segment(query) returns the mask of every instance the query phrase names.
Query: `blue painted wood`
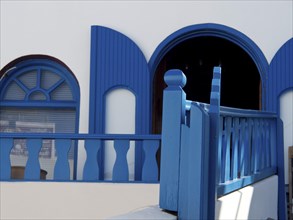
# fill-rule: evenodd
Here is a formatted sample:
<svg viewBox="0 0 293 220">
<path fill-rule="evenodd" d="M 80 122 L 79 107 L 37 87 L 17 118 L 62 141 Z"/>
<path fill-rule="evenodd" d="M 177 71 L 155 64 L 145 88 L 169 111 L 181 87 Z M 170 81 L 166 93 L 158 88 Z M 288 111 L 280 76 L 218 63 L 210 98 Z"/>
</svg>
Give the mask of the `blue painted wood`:
<svg viewBox="0 0 293 220">
<path fill-rule="evenodd" d="M 293 89 L 293 61 L 292 63 L 293 57 L 293 38 L 291 38 L 279 49 L 273 58 L 270 64 L 268 73 L 267 86 L 266 100 L 267 104 L 267 111 L 279 112 L 279 99 L 281 95 L 285 92 Z"/>
<path fill-rule="evenodd" d="M 152 75 L 151 80 L 156 72 L 158 66 L 164 56 L 171 50 L 180 43 L 196 37 L 207 37 L 205 36 L 214 37 L 220 37 L 232 42 L 237 45 L 245 51 L 251 58 L 255 64 L 260 74 L 261 78 L 263 82 L 267 79 L 268 70 L 268 63 L 266 58 L 261 49 L 249 38 L 242 33 L 236 30 L 226 26 L 220 24 L 207 23 L 203 24 L 197 24 L 188 26 L 178 30 L 170 35 L 165 39 L 161 42 L 152 55 L 149 62 L 150 70 Z M 264 106 L 265 95 L 263 95 L 263 106 Z M 265 87 L 265 83 L 263 83 L 264 88 Z M 265 91 L 263 88 L 263 94 Z"/>
<path fill-rule="evenodd" d="M 150 107 L 151 103 L 150 90 L 151 79 L 147 62 L 141 50 L 131 39 L 119 32 L 109 28 L 100 26 L 91 26 L 91 50 L 90 83 L 90 102 L 89 125 L 89 132 L 101 134 L 105 132 L 105 96 L 110 91 L 119 88 L 124 88 L 130 90 L 136 96 L 135 125 L 135 134 L 150 134 L 151 115 Z M 140 181 L 143 159 L 143 154 L 141 146 L 140 147 L 135 148 L 135 179 Z M 100 154 L 104 154 L 102 150 Z"/>
<path fill-rule="evenodd" d="M 251 153 L 252 145 L 252 120 L 249 118 L 248 117 L 246 133 L 246 137 L 247 141 L 245 151 L 245 162 L 246 160 L 244 167 L 244 176 L 250 175 L 251 173 L 251 157 L 252 151 Z"/>
<path fill-rule="evenodd" d="M 218 139 L 217 144 L 218 144 L 217 148 L 214 149 L 217 150 L 216 166 L 216 170 L 215 172 L 217 176 L 216 181 L 216 183 L 220 183 L 221 181 L 221 176 L 223 175 L 222 170 L 222 159 L 223 143 L 224 131 L 223 133 L 224 121 L 224 117 L 220 116 L 219 116 L 218 129 L 218 134 L 216 134 Z M 212 120 L 216 122 L 215 120 L 218 120 L 218 119 L 214 118 L 214 119 L 211 118 L 215 115 L 212 115 L 210 112 L 210 125 L 212 122 Z M 211 130 L 213 130 L 214 129 L 210 126 L 211 128 Z M 216 129 L 216 128 L 217 127 L 213 128 Z M 211 131 L 211 135 L 212 135 L 212 133 Z"/>
<path fill-rule="evenodd" d="M 238 176 L 242 177 L 244 176 L 245 164 L 245 148 L 247 143 L 245 135 L 246 125 L 246 120 L 245 118 L 241 118 L 240 121 L 240 127 L 241 125 L 240 134 L 240 143 L 239 160 L 239 168 L 240 166 L 239 173 L 240 175 Z"/>
<path fill-rule="evenodd" d="M 67 108 L 74 109 L 76 117 L 75 124 L 75 132 L 78 132 L 79 124 L 79 116 L 80 94 L 80 90 L 78 82 L 72 71 L 61 61 L 55 58 L 43 55 L 31 55 L 27 56 L 21 57 L 13 61 L 6 66 L 8 70 L 6 76 L 0 82 L 0 106 L 20 108 L 24 107 L 27 108 L 57 108 L 61 109 Z M 5 100 L 4 96 L 10 84 L 16 82 L 26 93 L 23 100 Z M 40 78 L 42 71 L 49 71 L 61 78 L 49 88 L 46 89 L 42 88 L 42 84 Z M 33 71 L 37 71 L 37 82 L 35 87 L 29 88 L 27 87 L 18 79 L 21 75 Z M 67 84 L 68 88 L 71 92 L 71 96 L 67 99 L 61 98 L 61 100 L 56 100 L 52 98 L 52 95 L 56 89 L 62 85 L 62 83 Z M 36 101 L 30 99 L 31 95 L 39 90 L 47 98 L 44 100 L 40 100 Z M 77 163 L 75 163 L 74 166 L 73 176 L 76 177 Z M 76 162 L 77 160 L 77 150 L 75 147 L 74 152 L 74 156 Z"/>
<path fill-rule="evenodd" d="M 116 158 L 113 169 L 113 181 L 128 181 L 129 179 L 129 172 L 127 160 L 127 153 L 129 149 L 130 145 L 128 144 L 130 144 L 129 140 L 115 140 L 114 143 L 114 148 L 116 152 Z"/>
<path fill-rule="evenodd" d="M 254 165 L 254 173 L 255 173 L 259 171 L 260 148 L 260 136 L 259 123 L 259 119 L 255 119 L 254 121 L 255 131 L 254 129 L 255 135 L 254 137 L 255 141 L 255 145 L 254 150 L 255 148 L 254 155 L 255 160 Z"/>
<path fill-rule="evenodd" d="M 270 167 L 271 165 L 271 154 L 270 137 L 270 124 L 268 120 L 266 120 L 265 123 L 265 144 L 264 142 L 265 146 L 265 167 Z"/>
<path fill-rule="evenodd" d="M 256 147 L 258 144 L 257 140 L 256 131 L 257 128 L 255 126 L 255 120 L 252 120 L 252 139 L 251 154 L 252 152 L 251 159 L 251 174 L 254 174 L 256 171 L 256 152 L 257 148 Z"/>
<path fill-rule="evenodd" d="M 156 158 L 156 154 L 158 150 L 160 144 L 159 141 L 155 140 L 147 140 L 143 141 L 144 158 L 145 158 L 142 170 L 142 181 L 147 182 L 154 182 L 158 180 L 158 166 Z"/>
<path fill-rule="evenodd" d="M 260 170 L 264 169 L 265 165 L 265 147 L 264 143 L 265 139 L 264 134 L 264 123 L 263 119 L 260 119 L 260 147 L 259 145 L 260 149 Z"/>
<path fill-rule="evenodd" d="M 39 159 L 39 153 L 42 147 L 42 139 L 27 139 L 26 144 L 28 152 L 28 158 L 25 169 L 24 178 L 26 180 L 39 180 L 40 178 L 40 171 L 41 169 Z"/>
<path fill-rule="evenodd" d="M 182 124 L 181 152 L 180 153 L 180 169 L 179 192 L 179 198 L 178 209 L 179 219 L 207 219 L 208 215 L 208 181 L 209 151 L 209 118 L 207 113 L 198 105 L 195 103 L 191 105 L 190 120 L 190 127 Z"/>
<path fill-rule="evenodd" d="M 224 183 L 219 184 L 217 190 L 219 198 L 220 197 L 227 194 L 240 189 L 244 187 L 255 183 L 259 181 L 269 177 L 278 173 L 276 167 L 272 168 L 270 168 L 262 170 L 262 172 L 257 173 L 246 176 Z"/>
<path fill-rule="evenodd" d="M 178 70 L 170 70 L 165 73 L 164 79 L 168 87 L 164 90 L 163 97 L 162 131 L 161 152 L 161 161 L 160 184 L 160 207 L 167 210 L 174 211 L 178 211 L 178 194 L 179 172 L 179 161 L 180 147 L 181 139 L 180 141 L 181 125 L 185 120 L 185 107 L 186 97 L 185 93 L 182 89 L 186 83 L 186 78 L 182 71 Z"/>
<path fill-rule="evenodd" d="M 215 219 L 215 206 L 217 198 L 217 189 L 218 181 L 220 178 L 221 162 L 220 157 L 221 159 L 222 143 L 222 137 L 223 119 L 220 115 L 220 102 L 221 80 L 221 67 L 214 67 L 213 72 L 212 89 L 210 99 L 210 106 L 209 110 L 210 122 L 210 134 L 209 165 L 208 180 L 209 178 L 208 189 L 209 193 L 208 198 L 208 219 Z"/>
<path fill-rule="evenodd" d="M 101 149 L 102 145 L 102 141 L 100 140 L 86 140 L 85 143 L 85 148 L 87 157 L 85 163 L 83 171 L 83 180 L 99 180 L 100 174 L 100 167 L 97 158 Z"/>
<path fill-rule="evenodd" d="M 277 126 L 274 120 L 270 120 L 270 138 L 269 142 L 270 140 L 271 161 L 271 167 L 277 167 L 278 165 L 278 161 L 276 156 L 274 156 L 278 154 L 276 144 L 277 146 L 277 139 L 276 135 L 273 134 L 277 134 Z"/>
<path fill-rule="evenodd" d="M 57 160 L 54 169 L 54 180 L 69 180 L 70 178 L 70 168 L 68 158 L 68 153 L 71 147 L 72 141 L 69 139 L 58 139 L 60 140 L 55 140 L 55 147 L 57 155 Z"/>
<path fill-rule="evenodd" d="M 233 125 L 232 142 L 232 148 L 231 165 L 232 163 L 231 172 L 231 179 L 233 180 L 238 178 L 239 162 L 238 157 L 239 159 L 239 128 L 240 130 L 239 122 L 239 118 L 235 118 L 233 121 Z"/>
<path fill-rule="evenodd" d="M 13 139 L 11 138 L 0 138 L 0 180 L 6 180 L 10 179 L 11 175 L 11 169 L 10 154 L 11 150 L 13 147 Z"/>
<path fill-rule="evenodd" d="M 230 175 L 231 169 L 230 171 L 231 165 L 231 160 L 230 162 L 231 154 L 230 156 L 231 150 L 231 127 L 232 119 L 231 117 L 227 117 L 225 121 L 225 129 L 223 149 L 224 150 L 223 155 L 223 168 L 222 166 L 224 176 L 222 176 L 223 180 L 223 182 L 229 181 L 230 179 Z"/>
<path fill-rule="evenodd" d="M 159 140 L 161 139 L 161 135 L 151 134 L 86 134 L 82 133 L 78 134 L 74 133 L 1 133 L 0 131 L 0 138 L 4 138 L 33 139 L 65 139 L 80 140 L 84 139 L 91 140 L 101 139 L 102 140 L 113 140 L 117 139 L 122 140 Z"/>
</svg>

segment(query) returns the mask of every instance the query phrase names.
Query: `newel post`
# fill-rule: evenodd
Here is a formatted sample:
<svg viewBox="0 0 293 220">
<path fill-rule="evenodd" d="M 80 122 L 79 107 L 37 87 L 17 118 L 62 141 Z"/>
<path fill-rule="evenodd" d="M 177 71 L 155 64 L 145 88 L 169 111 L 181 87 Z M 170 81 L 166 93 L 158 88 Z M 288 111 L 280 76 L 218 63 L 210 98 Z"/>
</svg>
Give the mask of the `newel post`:
<svg viewBox="0 0 293 220">
<path fill-rule="evenodd" d="M 219 144 L 220 138 L 219 140 L 220 118 L 220 102 L 221 80 L 221 67 L 214 67 L 213 71 L 212 90 L 211 88 L 210 105 L 209 111 L 210 121 L 210 138 L 209 161 L 209 170 L 208 201 L 208 219 L 215 219 L 215 206 L 217 198 L 217 189 L 219 177 L 221 156 L 218 142 Z"/>
<path fill-rule="evenodd" d="M 178 211 L 178 196 L 179 174 L 179 162 L 181 135 L 181 124 L 184 123 L 185 115 L 186 95 L 182 88 L 186 85 L 186 78 L 181 70 L 173 69 L 175 70 L 170 70 L 165 73 L 164 79 L 168 87 L 164 90 L 163 97 L 162 128 L 161 157 L 160 187 L 160 207 L 167 210 L 172 211 Z"/>
</svg>

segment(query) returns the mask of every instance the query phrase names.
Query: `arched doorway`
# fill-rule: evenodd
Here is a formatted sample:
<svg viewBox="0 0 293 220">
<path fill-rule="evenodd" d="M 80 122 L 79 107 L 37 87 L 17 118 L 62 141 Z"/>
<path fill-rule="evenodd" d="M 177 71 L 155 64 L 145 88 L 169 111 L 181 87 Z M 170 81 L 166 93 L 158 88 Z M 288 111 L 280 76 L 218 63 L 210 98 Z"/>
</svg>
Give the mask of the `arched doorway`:
<svg viewBox="0 0 293 220">
<path fill-rule="evenodd" d="M 213 66 L 222 66 L 222 78 L 221 105 L 232 107 L 250 109 L 264 109 L 265 104 L 262 95 L 265 90 L 265 82 L 261 79 L 266 79 L 267 62 L 259 48 L 248 38 L 239 32 L 226 26 L 214 24 L 205 24 L 201 25 L 196 25 L 181 29 L 170 36 L 160 44 L 150 61 L 151 72 L 153 75 L 153 126 L 152 131 L 155 133 L 161 133 L 162 96 L 165 85 L 163 78 L 166 71 L 170 69 L 181 69 L 187 77 L 187 84 L 184 89 L 187 95 L 187 99 L 202 102 L 209 103 Z"/>
</svg>

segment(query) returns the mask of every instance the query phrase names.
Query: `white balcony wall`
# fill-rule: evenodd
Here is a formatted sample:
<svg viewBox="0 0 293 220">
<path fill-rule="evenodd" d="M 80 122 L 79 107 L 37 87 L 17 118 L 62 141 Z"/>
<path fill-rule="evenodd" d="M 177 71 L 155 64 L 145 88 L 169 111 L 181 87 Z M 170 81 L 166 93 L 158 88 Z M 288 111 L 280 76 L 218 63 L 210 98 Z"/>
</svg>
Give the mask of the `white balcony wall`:
<svg viewBox="0 0 293 220">
<path fill-rule="evenodd" d="M 288 177 L 288 169 L 289 165 L 288 156 L 288 150 L 290 146 L 293 146 L 293 96 L 293 91 L 287 91 L 281 96 L 280 101 L 280 116 L 283 122 L 284 132 L 284 156 L 285 180 L 285 184 L 289 184 Z"/>
<path fill-rule="evenodd" d="M 143 208 L 157 206 L 159 202 L 159 184 L 125 184 L 121 183 L 117 184 L 108 183 L 46 182 L 0 182 L 0 219 L 16 219 L 20 220 L 29 219 L 70 219 L 74 220 L 87 219 L 119 219 L 127 217 L 127 219 L 133 219 L 133 212 L 140 210 Z M 216 206 L 216 219 L 228 220 L 229 219 L 277 219 L 277 199 L 278 177 L 274 176 L 267 179 L 229 194 L 218 199 Z M 140 219 L 144 219 L 143 216 L 150 216 L 150 213 L 142 213 L 140 215 Z M 163 219 L 164 215 L 158 218 L 159 214 L 158 216 L 150 219 Z"/>
</svg>

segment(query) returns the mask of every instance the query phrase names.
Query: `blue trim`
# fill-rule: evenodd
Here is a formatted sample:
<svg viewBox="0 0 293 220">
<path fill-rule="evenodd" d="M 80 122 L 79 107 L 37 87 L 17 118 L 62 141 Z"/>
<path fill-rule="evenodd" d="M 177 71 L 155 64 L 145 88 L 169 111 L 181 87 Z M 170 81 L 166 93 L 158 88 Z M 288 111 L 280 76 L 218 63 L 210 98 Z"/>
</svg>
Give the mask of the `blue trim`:
<svg viewBox="0 0 293 220">
<path fill-rule="evenodd" d="M 266 170 L 262 170 L 261 172 L 255 174 L 244 176 L 243 178 L 239 179 L 232 180 L 229 182 L 219 184 L 217 189 L 218 197 L 220 197 L 227 194 L 245 187 L 249 185 L 254 184 L 257 182 L 269 177 L 277 174 L 277 168 L 275 167 L 273 167 Z"/>
<path fill-rule="evenodd" d="M 17 59 L 6 66 L 5 68 L 9 68 L 9 70 L 2 75 L 2 79 L 0 82 L 0 106 L 11 107 L 34 108 L 74 108 L 76 112 L 76 121 L 75 132 L 78 133 L 79 125 L 80 103 L 80 90 L 78 82 L 75 76 L 65 64 L 55 58 L 47 56 L 41 55 L 33 55 Z M 12 81 L 18 81 L 20 86 L 23 87 L 26 94 L 25 100 L 3 100 L 5 91 L 6 91 L 7 87 Z M 40 86 L 40 76 L 41 70 L 48 70 L 60 76 L 61 80 L 57 82 L 51 87 L 47 89 L 42 89 Z M 50 93 L 59 86 L 65 81 L 70 88 L 73 100 L 51 100 Z M 17 77 L 26 72 L 32 70 L 36 70 L 38 75 L 37 78 L 37 87 L 32 89 L 26 88 L 24 84 L 17 80 Z M 39 91 L 43 93 L 47 98 L 46 100 L 41 100 L 35 101 L 29 100 L 29 96 L 35 91 Z M 76 179 L 77 165 L 77 148 L 75 145 L 74 152 L 74 167 L 73 178 Z"/>
<path fill-rule="evenodd" d="M 252 40 L 242 33 L 230 27 L 218 24 L 210 23 L 201 24 L 191 25 L 178 30 L 170 35 L 164 40 L 161 42 L 152 55 L 149 61 L 149 67 L 151 75 L 151 78 L 153 81 L 155 72 L 160 62 L 165 55 L 174 47 L 182 42 L 192 38 L 210 36 L 222 38 L 234 43 L 240 47 L 247 52 L 254 62 L 260 74 L 261 79 L 262 83 L 262 108 L 266 110 L 266 102 L 265 98 L 266 92 L 266 84 L 268 67 L 268 63 L 264 55 L 260 49 Z"/>
<path fill-rule="evenodd" d="M 0 100 L 3 100 L 4 93 L 7 87 L 11 81 L 16 80 L 20 86 L 25 92 L 30 93 L 26 96 L 28 97 L 32 92 L 40 90 L 44 92 L 48 91 L 45 93 L 52 92 L 52 88 L 48 88 L 47 90 L 41 89 L 39 87 L 31 89 L 27 88 L 18 80 L 17 81 L 17 77 L 28 71 L 35 70 L 40 71 L 40 69 L 44 70 L 48 70 L 58 75 L 66 81 L 72 92 L 73 100 L 77 102 L 79 102 L 80 97 L 79 86 L 77 81 L 73 74 L 64 67 L 57 63 L 49 60 L 38 59 L 36 60 L 30 60 L 24 61 L 16 65 L 15 68 L 11 69 L 10 71 L 6 73 L 6 77 L 0 82 L 1 93 L 0 96 Z M 39 79 L 37 83 L 41 83 L 39 81 Z M 50 94 L 46 94 L 47 97 Z M 58 83 L 59 86 L 59 80 L 57 83 Z"/>
</svg>

